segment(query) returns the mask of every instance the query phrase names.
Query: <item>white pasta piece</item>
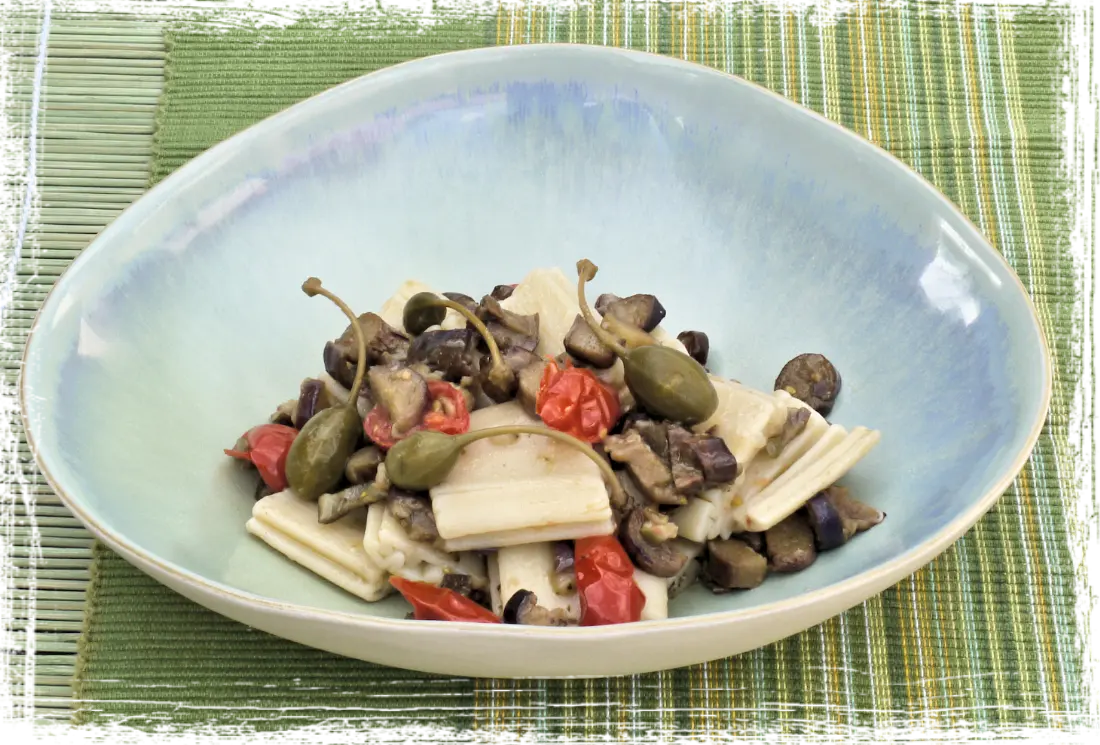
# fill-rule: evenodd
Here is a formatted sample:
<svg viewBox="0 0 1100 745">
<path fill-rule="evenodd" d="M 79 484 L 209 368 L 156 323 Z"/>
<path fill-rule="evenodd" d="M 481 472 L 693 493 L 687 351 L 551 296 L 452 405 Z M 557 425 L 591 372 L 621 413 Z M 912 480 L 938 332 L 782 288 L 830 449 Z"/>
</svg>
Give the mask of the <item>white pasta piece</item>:
<svg viewBox="0 0 1100 745">
<path fill-rule="evenodd" d="M 377 564 L 392 574 L 410 580 L 439 585 L 447 573 L 459 573 L 469 575 L 476 585 L 487 583 L 487 576 L 483 559 L 474 554 L 451 554 L 421 541 L 412 540 L 384 502 L 377 502 L 368 508 L 366 528 L 361 540 L 366 554 Z"/>
<path fill-rule="evenodd" d="M 466 447 L 445 480 L 431 490 L 432 504 L 437 527 L 447 549 L 453 551 L 497 547 L 537 541 L 561 540 L 611 533 L 614 526 L 607 492 L 599 468 L 583 454 L 565 444 L 539 436 L 521 435 L 480 440 Z M 474 411 L 471 415 L 471 431 L 508 424 L 543 425 L 526 413 L 517 401 Z"/>
<path fill-rule="evenodd" d="M 514 289 L 510 297 L 501 302 L 502 308 L 524 315 L 539 314 L 539 342 L 535 352 L 540 355 L 556 356 L 564 352 L 564 339 L 580 309 L 576 296 L 576 287 L 571 285 L 559 268 L 532 270 Z"/>
<path fill-rule="evenodd" d="M 362 545 L 365 519 L 359 510 L 327 525 L 317 522 L 317 504 L 300 499 L 289 490 L 267 496 L 255 503 L 251 519 L 245 524 L 248 531 L 288 558 L 347 591 L 367 601 L 378 601 L 391 591 L 385 571 L 369 558 Z"/>
<path fill-rule="evenodd" d="M 551 524 L 541 527 L 516 529 L 469 535 L 444 541 L 444 548 L 449 551 L 462 552 L 550 541 L 571 540 L 593 536 L 609 535 L 614 532 L 615 526 L 613 519 L 609 517 L 586 521 Z"/>
<path fill-rule="evenodd" d="M 800 406 L 809 410 L 810 416 L 804 430 L 787 444 L 777 457 L 771 457 L 765 452 L 760 452 L 735 482 L 722 488 L 720 499 L 722 507 L 717 518 L 717 534 L 726 539 L 732 534 L 747 530 L 746 517 L 748 506 L 756 495 L 785 473 L 817 444 L 831 427 L 824 418 L 810 407 L 783 391 L 776 391 L 775 396 L 788 407 Z M 822 451 L 818 450 L 811 458 L 819 457 Z"/>
<path fill-rule="evenodd" d="M 697 432 L 711 432 L 722 438 L 738 462 L 740 473 L 734 483 L 702 492 L 699 499 L 712 505 L 714 510 L 708 511 L 712 520 L 704 537 L 697 531 L 691 531 L 696 540 L 715 539 L 732 522 L 733 491 L 745 478 L 752 463 L 771 437 L 780 432 L 787 416 L 787 402 L 794 400 L 784 391 L 781 396 L 765 393 L 727 379 L 711 376 L 719 399 L 717 410 L 710 418 L 694 427 Z M 693 515 L 698 518 L 705 507 L 695 504 Z"/>
<path fill-rule="evenodd" d="M 536 352 L 541 355 L 557 356 L 565 351 L 564 340 L 580 310 L 577 294 L 577 280 L 569 280 L 561 270 L 557 267 L 548 269 L 534 269 L 517 286 L 510 297 L 501 302 L 502 307 L 513 312 L 528 315 L 539 313 L 540 337 Z M 659 327 L 650 332 L 660 344 L 686 352 L 686 348 L 672 335 Z M 593 308 L 592 312 L 598 322 L 603 318 Z"/>
<path fill-rule="evenodd" d="M 634 580 L 645 597 L 645 603 L 640 617 L 641 621 L 668 619 L 668 591 L 669 583 L 667 579 L 657 577 L 635 568 Z"/>
<path fill-rule="evenodd" d="M 541 542 L 502 548 L 494 554 L 497 582 L 490 584 L 491 595 L 494 583 L 498 588 L 497 597 L 493 602 L 493 610 L 499 615 L 503 610 L 503 606 L 518 590 L 526 590 L 534 593 L 539 605 L 549 610 L 561 609 L 569 619 L 580 620 L 580 607 L 577 593 L 559 594 L 555 592 L 551 583 L 555 562 L 553 543 Z"/>
<path fill-rule="evenodd" d="M 404 332 L 403 317 L 404 308 L 410 298 L 421 292 L 431 292 L 435 294 L 440 294 L 430 287 L 416 280 L 409 280 L 402 284 L 395 294 L 384 303 L 379 314 L 387 323 L 395 328 Z M 445 329 L 453 329 L 464 328 L 466 324 L 465 318 L 456 311 L 448 309 L 444 319 L 439 327 Z"/>
<path fill-rule="evenodd" d="M 687 504 L 677 508 L 671 512 L 670 517 L 671 521 L 676 524 L 679 536 L 695 542 L 703 542 L 712 537 L 711 532 L 718 518 L 719 510 L 711 500 L 692 497 L 688 499 Z"/>
<path fill-rule="evenodd" d="M 696 432 L 713 432 L 722 438 L 736 459 L 740 469 L 744 471 L 769 438 L 780 432 L 787 415 L 787 409 L 776 396 L 749 388 L 733 381 L 710 376 L 718 395 L 718 407 L 709 419 L 695 426 Z"/>
<path fill-rule="evenodd" d="M 767 530 L 797 510 L 814 495 L 838 481 L 877 445 L 880 438 L 879 432 L 862 427 L 856 427 L 820 458 L 809 458 L 817 445 L 785 473 L 756 495 L 748 506 L 745 520 L 747 529 L 754 531 Z M 832 435 L 837 425 L 833 425 L 822 440 Z"/>
</svg>

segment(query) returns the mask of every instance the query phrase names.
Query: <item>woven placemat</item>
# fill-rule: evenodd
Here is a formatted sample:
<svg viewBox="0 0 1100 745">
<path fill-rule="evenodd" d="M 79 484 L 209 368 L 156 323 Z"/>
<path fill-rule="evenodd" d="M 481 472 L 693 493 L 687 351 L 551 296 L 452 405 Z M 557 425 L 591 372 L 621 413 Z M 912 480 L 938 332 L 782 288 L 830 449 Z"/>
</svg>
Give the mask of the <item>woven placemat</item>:
<svg viewBox="0 0 1100 745">
<path fill-rule="evenodd" d="M 819 16 L 744 5 L 724 9 L 682 4 L 610 3 L 569 9 L 521 5 L 484 12 L 435 10 L 429 16 L 347 15 L 273 29 L 169 29 L 167 81 L 159 110 L 152 171 L 154 182 L 216 141 L 315 92 L 382 66 L 433 53 L 489 44 L 565 41 L 629 46 L 691 59 L 750 78 L 824 114 L 891 150 L 931 180 L 975 221 L 1009 259 L 1034 297 L 1054 352 L 1057 377 L 1050 420 L 1031 463 L 994 510 L 942 558 L 893 589 L 808 632 L 740 657 L 677 671 L 605 681 L 510 682 L 441 678 L 376 667 L 311 650 L 244 628 L 169 592 L 109 552 L 97 548 L 77 680 L 78 721 L 150 727 L 166 724 L 282 729 L 329 721 L 365 727 L 436 724 L 426 742 L 475 730 L 614 739 L 693 737 L 713 740 L 779 729 L 808 736 L 842 732 L 886 736 L 889 727 L 975 728 L 1068 726 L 1085 707 L 1074 613 L 1074 585 L 1064 506 L 1073 498 L 1074 468 L 1067 435 L 1080 341 L 1073 335 L 1074 269 L 1068 253 L 1070 219 L 1061 172 L 1059 87 L 1066 59 L 1065 18 L 1059 11 L 928 5 L 874 8 L 822 23 Z"/>
<path fill-rule="evenodd" d="M 143 191 L 149 179 L 156 101 L 161 91 L 165 61 L 163 31 L 176 12 L 172 4 L 155 0 L 52 0 L 0 0 L 0 283 L 4 283 L 0 299 L 0 744 L 31 742 L 29 736 L 60 737 L 68 731 L 73 674 L 91 556 L 91 537 L 64 509 L 34 467 L 19 418 L 17 383 L 22 347 L 36 310 L 60 272 L 98 232 Z"/>
</svg>

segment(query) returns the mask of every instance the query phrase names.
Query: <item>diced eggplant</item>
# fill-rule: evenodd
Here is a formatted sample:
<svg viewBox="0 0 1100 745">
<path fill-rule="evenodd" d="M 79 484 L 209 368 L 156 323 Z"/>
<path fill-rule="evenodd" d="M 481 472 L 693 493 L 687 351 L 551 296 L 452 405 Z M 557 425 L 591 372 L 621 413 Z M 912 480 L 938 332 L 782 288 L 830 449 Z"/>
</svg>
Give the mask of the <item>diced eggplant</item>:
<svg viewBox="0 0 1100 745">
<path fill-rule="evenodd" d="M 358 508 L 367 506 L 387 498 L 386 492 L 378 489 L 374 484 L 359 484 L 350 486 L 336 492 L 321 495 L 318 500 L 318 522 L 328 524 L 337 520 Z"/>
<path fill-rule="evenodd" d="M 619 298 L 609 293 L 599 296 L 596 303 L 596 309 L 603 316 L 613 316 L 622 322 L 641 329 L 646 332 L 650 332 L 659 325 L 666 315 L 666 311 L 654 294 L 637 294 L 624 298 Z"/>
<path fill-rule="evenodd" d="M 579 313 L 564 340 L 565 349 L 573 357 L 593 367 L 604 369 L 612 366 L 617 358 L 611 348 L 604 344 Z"/>
<path fill-rule="evenodd" d="M 498 300 L 487 294 L 482 300 L 477 314 L 484 322 L 498 344 L 503 349 L 517 346 L 532 352 L 537 346 L 539 338 L 539 318 L 537 313 L 532 315 L 523 315 L 504 309 Z"/>
<path fill-rule="evenodd" d="M 411 540 L 425 542 L 433 542 L 439 539 L 439 535 L 429 497 L 415 494 L 391 487 L 388 497 L 388 506 L 391 514 L 405 530 Z"/>
<path fill-rule="evenodd" d="M 731 538 L 735 538 L 749 545 L 752 549 L 761 554 L 766 554 L 766 550 L 764 540 L 764 533 L 760 532 L 743 532 L 732 535 Z"/>
<path fill-rule="evenodd" d="M 688 330 L 680 333 L 677 337 L 678 341 L 683 344 L 689 356 L 696 360 L 701 365 L 706 366 L 709 355 L 709 339 L 705 332 Z"/>
<path fill-rule="evenodd" d="M 430 370 L 441 372 L 445 380 L 456 382 L 464 377 L 477 375 L 479 368 L 479 354 L 477 350 L 479 335 L 471 329 L 464 328 L 451 330 L 432 330 L 419 335 L 410 346 L 407 359 L 409 364 L 425 364 Z"/>
<path fill-rule="evenodd" d="M 294 415 L 298 407 L 298 399 L 289 399 L 278 406 L 269 419 L 269 423 L 287 426 L 293 426 Z"/>
<path fill-rule="evenodd" d="M 783 367 L 774 384 L 775 390 L 785 390 L 794 397 L 808 404 L 823 416 L 827 416 L 831 411 L 842 388 L 842 380 L 839 372 L 827 358 L 820 354 L 810 353 L 799 355 L 791 360 Z"/>
<path fill-rule="evenodd" d="M 796 512 L 765 532 L 765 541 L 767 553 L 773 571 L 781 573 L 790 573 L 803 570 L 814 562 L 817 554 L 814 533 L 802 512 Z"/>
<path fill-rule="evenodd" d="M 320 379 L 306 379 L 301 385 L 299 397 L 293 419 L 293 426 L 300 430 L 316 413 L 330 407 L 332 403 L 324 384 Z"/>
<path fill-rule="evenodd" d="M 440 587 L 451 590 L 487 608 L 490 606 L 490 597 L 485 588 L 479 586 L 472 577 L 466 574 L 450 572 L 445 574 L 440 583 Z"/>
<path fill-rule="evenodd" d="M 815 535 L 818 550 L 825 551 L 839 547 L 846 542 L 848 537 L 845 533 L 843 519 L 823 491 L 809 500 L 805 505 L 808 522 Z"/>
<path fill-rule="evenodd" d="M 557 608 L 551 611 L 538 604 L 538 599 L 534 592 L 522 589 L 516 591 L 506 603 L 502 613 L 503 623 L 510 624 L 550 626 L 568 626 L 574 623 L 568 619 L 563 609 Z"/>
<path fill-rule="evenodd" d="M 554 571 L 560 573 L 574 571 L 575 555 L 572 543 L 568 541 L 556 541 L 553 547 L 554 559 Z"/>
<path fill-rule="evenodd" d="M 788 407 L 788 414 L 780 432 L 768 440 L 765 447 L 765 451 L 769 457 L 777 457 L 790 442 L 804 431 L 810 418 L 810 410 L 803 407 Z"/>
<path fill-rule="evenodd" d="M 697 559 L 692 559 L 687 561 L 679 573 L 673 577 L 669 579 L 668 590 L 668 596 L 670 600 L 679 595 L 697 581 L 702 571 L 702 565 Z"/>
<path fill-rule="evenodd" d="M 355 452 L 348 460 L 345 467 L 345 476 L 350 483 L 354 485 L 365 484 L 373 482 L 380 466 L 384 461 L 384 454 L 376 446 L 367 446 Z"/>
<path fill-rule="evenodd" d="M 689 444 L 702 471 L 707 485 L 712 486 L 732 482 L 738 476 L 738 465 L 735 457 L 730 451 L 723 438 L 711 435 L 697 435 L 690 440 Z"/>
<path fill-rule="evenodd" d="M 675 525 L 668 522 L 668 517 L 649 509 L 634 509 L 626 518 L 620 527 L 619 538 L 625 550 L 637 567 L 643 571 L 658 577 L 666 578 L 674 576 L 682 569 L 687 557 L 673 548 L 669 540 L 675 536 Z M 667 526 L 672 526 L 672 530 L 667 530 Z"/>
<path fill-rule="evenodd" d="M 710 435 L 696 435 L 680 425 L 667 425 L 668 452 L 676 489 L 682 494 L 690 496 L 696 494 L 704 488 L 713 487 L 733 481 L 737 477 L 738 469 L 736 459 L 722 438 Z"/>
<path fill-rule="evenodd" d="M 404 360 L 409 346 L 409 339 L 402 333 L 391 326 L 376 313 L 363 313 L 357 319 L 365 338 L 367 350 L 367 363 L 372 364 L 384 364 Z M 337 345 L 345 345 L 350 351 L 350 361 L 354 364 L 358 359 L 358 348 L 354 332 L 349 324 L 342 336 L 336 341 Z"/>
<path fill-rule="evenodd" d="M 508 284 L 496 285 L 490 294 L 492 298 L 502 301 L 508 299 L 514 293 L 515 285 Z"/>
<path fill-rule="evenodd" d="M 844 526 L 845 539 L 849 539 L 854 535 L 869 529 L 882 522 L 886 517 L 885 513 L 850 496 L 847 487 L 831 486 L 825 493 L 829 501 L 840 515 Z"/>
<path fill-rule="evenodd" d="M 450 292 L 442 293 L 444 297 L 463 306 L 471 312 L 476 314 L 478 310 L 478 304 L 476 300 L 469 296 L 462 293 Z"/>
<path fill-rule="evenodd" d="M 450 572 L 444 575 L 440 583 L 440 587 L 451 590 L 465 597 L 469 597 L 474 588 L 470 575 Z"/>
<path fill-rule="evenodd" d="M 368 374 L 371 390 L 377 402 L 389 414 L 395 434 L 403 434 L 419 423 L 429 401 L 427 384 L 425 378 L 406 366 L 376 366 L 370 368 Z"/>
<path fill-rule="evenodd" d="M 651 334 L 613 315 L 609 315 L 603 319 L 601 326 L 619 340 L 628 350 L 644 346 L 656 345 L 657 341 Z"/>
<path fill-rule="evenodd" d="M 725 589 L 752 589 L 761 585 L 768 573 L 768 563 L 765 557 L 755 551 L 747 544 L 735 538 L 725 540 L 715 540 L 708 542 L 708 554 L 705 569 L 706 576 L 713 584 Z"/>
<path fill-rule="evenodd" d="M 636 417 L 630 427 L 638 432 L 647 446 L 662 460 L 667 462 L 670 457 L 668 436 L 670 427 L 668 423 L 655 421 L 647 417 Z"/>
<path fill-rule="evenodd" d="M 517 332 L 495 321 L 488 321 L 485 326 L 501 350 L 519 348 L 527 351 L 534 352 L 538 344 L 538 337 Z M 485 348 L 484 343 L 480 347 Z"/>
<path fill-rule="evenodd" d="M 645 508 L 649 501 L 639 488 L 635 479 L 627 470 L 620 470 L 615 472 L 622 488 L 622 492 L 626 503 L 620 504 L 611 497 L 611 506 L 616 524 L 621 524 L 633 510 Z"/>
<path fill-rule="evenodd" d="M 351 349 L 346 345 L 341 346 L 332 341 L 325 343 L 323 355 L 324 366 L 327 373 L 335 380 L 346 388 L 350 388 L 354 381 L 355 365 L 351 358 Z"/>
<path fill-rule="evenodd" d="M 536 416 L 537 399 L 544 371 L 547 364 L 546 361 L 536 357 L 535 361 L 518 371 L 516 376 L 518 384 L 518 399 L 527 413 L 531 416 Z"/>
<path fill-rule="evenodd" d="M 675 424 L 667 426 L 667 442 L 672 475 L 675 489 L 682 495 L 693 496 L 701 492 L 704 488 L 705 478 L 692 446 L 693 434 L 684 427 Z"/>
<path fill-rule="evenodd" d="M 604 446 L 610 458 L 615 462 L 625 464 L 639 487 L 650 501 L 657 504 L 679 505 L 686 503 L 686 498 L 678 494 L 673 485 L 673 478 L 669 466 L 645 442 L 637 429 L 630 429 L 621 434 L 607 437 L 604 441 Z"/>
<path fill-rule="evenodd" d="M 576 591 L 576 579 L 574 557 L 574 550 L 572 542 L 566 541 L 559 541 L 554 544 L 554 568 L 549 582 L 557 595 L 569 595 Z"/>
<path fill-rule="evenodd" d="M 602 316 L 606 316 L 608 308 L 610 304 L 621 300 L 622 299 L 612 293 L 603 293 L 597 297 L 594 307 L 597 312 Z"/>
<path fill-rule="evenodd" d="M 409 346 L 409 339 L 384 321 L 381 317 L 373 313 L 363 313 L 357 320 L 365 338 L 367 353 L 367 363 L 373 365 L 400 362 L 406 358 Z M 349 324 L 341 336 L 335 341 L 326 343 L 324 350 L 324 361 L 326 372 L 344 387 L 349 388 L 353 382 L 356 364 L 358 360 L 358 343 L 352 326 Z"/>
<path fill-rule="evenodd" d="M 332 401 L 334 405 L 347 403 L 350 397 L 350 389 L 339 382 L 326 372 L 317 376 L 317 379 L 321 380 L 325 387 L 330 400 Z M 368 390 L 367 385 L 362 385 L 360 392 L 360 396 L 364 395 L 364 391 Z"/>
<path fill-rule="evenodd" d="M 492 373 L 492 359 L 487 353 L 480 358 L 480 370 L 478 381 L 482 392 L 491 400 L 496 403 L 503 403 L 511 400 L 517 396 L 521 382 L 520 373 L 529 366 L 539 365 L 540 376 L 539 381 L 541 383 L 541 372 L 544 361 L 539 356 L 524 348 L 514 346 L 502 350 L 502 357 L 505 363 L 514 375 L 501 384 L 495 381 Z M 534 410 L 534 402 L 532 402 L 532 414 Z M 535 392 L 537 398 L 537 386 Z"/>
</svg>

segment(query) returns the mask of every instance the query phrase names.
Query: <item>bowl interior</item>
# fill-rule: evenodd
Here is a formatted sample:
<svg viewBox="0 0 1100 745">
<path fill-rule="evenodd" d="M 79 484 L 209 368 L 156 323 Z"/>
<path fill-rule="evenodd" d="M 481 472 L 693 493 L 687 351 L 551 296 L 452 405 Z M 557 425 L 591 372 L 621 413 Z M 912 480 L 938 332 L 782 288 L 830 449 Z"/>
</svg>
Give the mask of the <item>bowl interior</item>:
<svg viewBox="0 0 1100 745">
<path fill-rule="evenodd" d="M 1044 413 L 1047 373 L 1043 342 L 1018 281 L 971 225 L 919 179 L 867 144 L 754 86 L 710 71 L 655 57 L 584 48 L 539 47 L 448 55 L 395 68 L 335 89 L 216 148 L 164 183 L 111 226 L 62 279 L 38 321 L 25 367 L 25 403 L 31 433 L 50 476 L 89 520 L 160 561 L 223 586 L 303 605 L 396 618 L 406 611 L 399 601 L 365 604 L 283 559 L 243 530 L 252 505 L 249 485 L 221 451 L 321 369 L 321 346 L 346 326 L 335 307 L 300 293 L 302 279 L 315 274 L 360 312 L 377 308 L 407 277 L 476 297 L 537 267 L 558 265 L 570 275 L 577 259 L 588 256 L 602 268 L 590 292 L 655 292 L 666 306 L 668 330 L 703 329 L 711 336 L 715 370 L 766 390 L 785 361 L 802 351 L 824 352 L 843 374 L 844 390 L 832 420 L 882 430 L 882 445 L 847 479 L 855 494 L 888 512 L 886 523 L 797 575 L 772 578 L 756 591 L 717 598 L 697 588 L 671 606 L 677 616 L 747 608 L 844 581 L 915 548 L 975 505 L 1017 460 Z"/>
</svg>

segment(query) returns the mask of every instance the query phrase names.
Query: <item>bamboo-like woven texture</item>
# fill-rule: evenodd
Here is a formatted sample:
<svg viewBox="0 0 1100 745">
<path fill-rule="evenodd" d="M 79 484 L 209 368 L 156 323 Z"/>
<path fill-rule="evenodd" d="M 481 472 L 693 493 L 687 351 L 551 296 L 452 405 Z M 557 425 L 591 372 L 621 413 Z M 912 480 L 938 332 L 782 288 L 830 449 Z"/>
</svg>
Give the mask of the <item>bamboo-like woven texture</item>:
<svg viewBox="0 0 1100 745">
<path fill-rule="evenodd" d="M 53 0 L 37 113 L 36 163 L 33 196 L 21 254 L 0 328 L 0 743 L 25 742 L 14 735 L 60 736 L 68 731 L 73 672 L 91 560 L 91 537 L 57 500 L 35 467 L 20 425 L 17 395 L 20 356 L 35 313 L 59 273 L 102 228 L 144 191 L 149 180 L 154 118 L 164 79 L 164 29 L 175 14 L 175 4 L 150 0 Z M 44 19 L 44 0 L 0 0 L 0 276 L 7 274 L 20 229 L 27 186 L 35 73 Z"/>
</svg>

